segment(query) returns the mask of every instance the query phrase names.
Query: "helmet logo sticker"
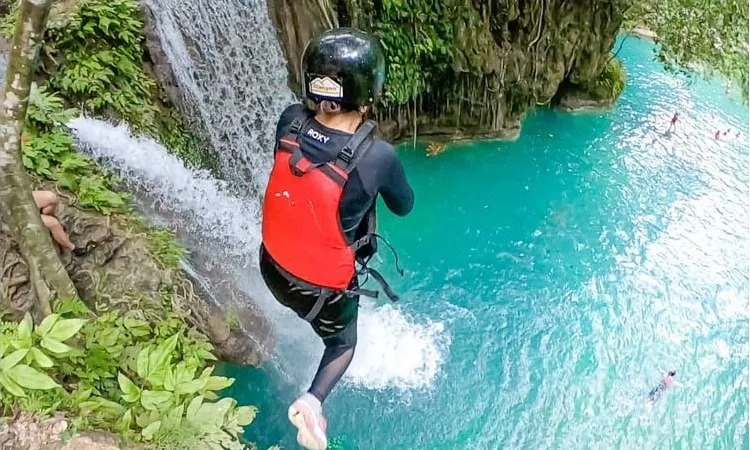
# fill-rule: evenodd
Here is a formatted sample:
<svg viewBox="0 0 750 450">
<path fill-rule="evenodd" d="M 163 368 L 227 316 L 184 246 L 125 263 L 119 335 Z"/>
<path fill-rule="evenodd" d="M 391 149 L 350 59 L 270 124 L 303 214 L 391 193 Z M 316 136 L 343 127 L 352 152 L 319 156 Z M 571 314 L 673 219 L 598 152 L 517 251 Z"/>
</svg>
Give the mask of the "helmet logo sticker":
<svg viewBox="0 0 750 450">
<path fill-rule="evenodd" d="M 310 93 L 326 97 L 343 98 L 343 89 L 341 85 L 329 77 L 324 77 L 322 78 L 318 77 L 309 82 L 309 87 Z"/>
</svg>

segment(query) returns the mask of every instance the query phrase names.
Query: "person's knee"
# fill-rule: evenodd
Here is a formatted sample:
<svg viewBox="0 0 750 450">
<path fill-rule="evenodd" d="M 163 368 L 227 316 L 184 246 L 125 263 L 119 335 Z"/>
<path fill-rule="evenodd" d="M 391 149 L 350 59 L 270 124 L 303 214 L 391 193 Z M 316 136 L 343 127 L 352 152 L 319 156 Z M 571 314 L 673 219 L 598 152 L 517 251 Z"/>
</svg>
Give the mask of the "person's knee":
<svg viewBox="0 0 750 450">
<path fill-rule="evenodd" d="M 44 214 L 52 215 L 59 201 L 55 193 L 48 191 L 33 191 L 32 193 L 35 203 L 39 209 L 43 211 Z"/>
</svg>

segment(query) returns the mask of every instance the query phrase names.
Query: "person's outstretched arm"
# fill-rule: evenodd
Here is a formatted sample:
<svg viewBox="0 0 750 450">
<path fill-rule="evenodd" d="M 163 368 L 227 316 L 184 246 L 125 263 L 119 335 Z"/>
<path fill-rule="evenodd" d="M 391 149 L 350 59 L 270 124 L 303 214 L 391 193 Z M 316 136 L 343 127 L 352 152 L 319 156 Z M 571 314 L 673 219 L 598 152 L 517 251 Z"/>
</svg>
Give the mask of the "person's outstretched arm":
<svg viewBox="0 0 750 450">
<path fill-rule="evenodd" d="M 393 155 L 381 187 L 380 192 L 386 205 L 390 211 L 399 216 L 405 216 L 412 210 L 414 202 L 414 193 L 408 181 L 401 163 L 393 150 Z"/>
</svg>

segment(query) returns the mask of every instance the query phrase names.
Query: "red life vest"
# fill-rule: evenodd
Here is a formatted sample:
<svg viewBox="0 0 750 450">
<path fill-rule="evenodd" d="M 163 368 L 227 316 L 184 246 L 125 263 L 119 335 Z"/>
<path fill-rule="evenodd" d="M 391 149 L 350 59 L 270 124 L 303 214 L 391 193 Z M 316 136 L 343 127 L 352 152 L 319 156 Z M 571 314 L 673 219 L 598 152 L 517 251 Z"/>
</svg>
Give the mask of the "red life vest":
<svg viewBox="0 0 750 450">
<path fill-rule="evenodd" d="M 279 140 L 273 167 L 263 200 L 262 240 L 267 252 L 276 263 L 287 272 L 304 282 L 317 286 L 337 290 L 346 290 L 356 273 L 355 262 L 355 251 L 361 242 L 350 244 L 343 233 L 339 218 L 339 207 L 344 187 L 352 170 L 371 145 L 370 135 L 375 127 L 374 122 L 368 121 L 361 125 L 334 161 L 315 164 L 305 157 L 300 148 L 299 134 L 304 125 L 299 121 L 295 121 L 289 134 Z"/>
</svg>

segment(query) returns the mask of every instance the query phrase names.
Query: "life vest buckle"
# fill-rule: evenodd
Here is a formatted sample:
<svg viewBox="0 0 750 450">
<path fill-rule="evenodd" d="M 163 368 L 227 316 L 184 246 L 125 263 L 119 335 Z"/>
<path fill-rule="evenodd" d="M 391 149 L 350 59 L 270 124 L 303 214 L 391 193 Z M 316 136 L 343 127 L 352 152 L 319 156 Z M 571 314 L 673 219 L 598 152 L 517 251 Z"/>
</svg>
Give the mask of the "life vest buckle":
<svg viewBox="0 0 750 450">
<path fill-rule="evenodd" d="M 347 143 L 338 154 L 338 158 L 342 160 L 345 164 L 349 164 L 354 156 L 354 150 Z"/>
</svg>

